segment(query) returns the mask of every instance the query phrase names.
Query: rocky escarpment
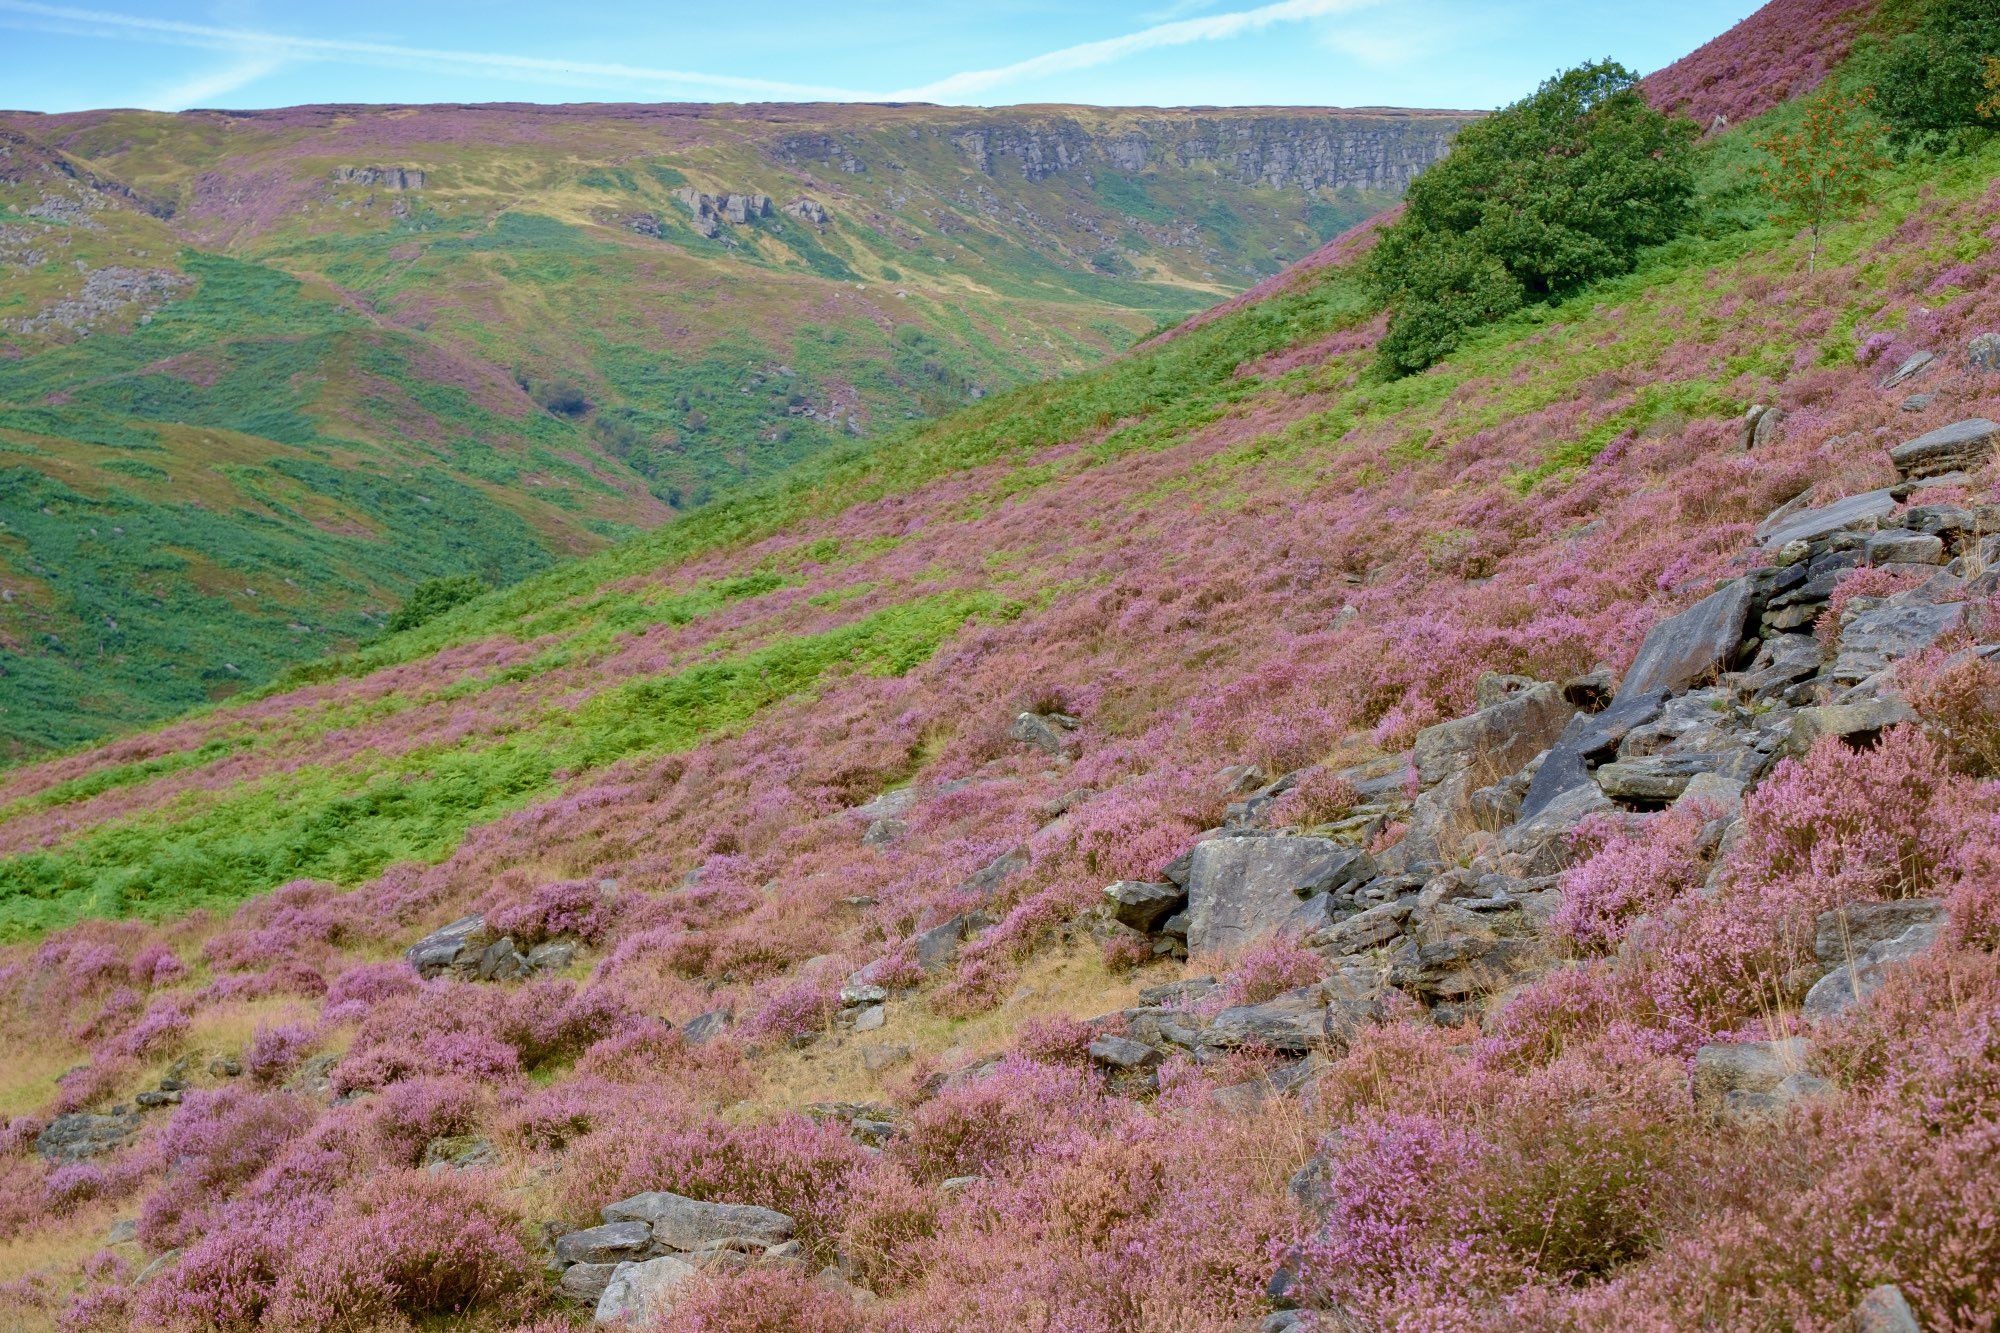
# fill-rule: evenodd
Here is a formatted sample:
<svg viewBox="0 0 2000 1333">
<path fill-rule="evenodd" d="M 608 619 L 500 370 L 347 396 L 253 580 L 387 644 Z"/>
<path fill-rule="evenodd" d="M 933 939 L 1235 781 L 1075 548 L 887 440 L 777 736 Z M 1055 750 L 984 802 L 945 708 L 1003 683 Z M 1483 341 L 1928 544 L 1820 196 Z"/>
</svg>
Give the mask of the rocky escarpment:
<svg viewBox="0 0 2000 1333">
<path fill-rule="evenodd" d="M 946 143 L 968 168 L 988 176 L 1014 171 L 1031 183 L 1069 174 L 1091 182 L 1099 172 L 1135 175 L 1157 167 L 1180 171 L 1210 170 L 1243 186 L 1279 189 L 1350 189 L 1399 192 L 1447 151 L 1456 131 L 1474 117 L 1469 113 L 1356 113 L 1327 115 L 1268 114 L 1163 116 L 1099 130 L 1064 114 L 982 119 L 972 123 L 929 125 L 908 133 Z M 879 155 L 866 134 L 794 134 L 779 141 L 774 154 L 788 164 L 825 163 L 855 175 L 869 170 L 869 157 Z"/>
</svg>

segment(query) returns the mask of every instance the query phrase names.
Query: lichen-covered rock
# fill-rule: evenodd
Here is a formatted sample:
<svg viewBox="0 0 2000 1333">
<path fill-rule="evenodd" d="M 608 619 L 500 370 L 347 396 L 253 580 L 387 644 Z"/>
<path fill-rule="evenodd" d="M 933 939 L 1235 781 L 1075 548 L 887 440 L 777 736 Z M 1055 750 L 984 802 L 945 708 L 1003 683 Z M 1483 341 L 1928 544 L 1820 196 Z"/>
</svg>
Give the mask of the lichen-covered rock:
<svg viewBox="0 0 2000 1333">
<path fill-rule="evenodd" d="M 486 941 L 484 916 L 472 915 L 454 921 L 425 936 L 406 951 L 405 957 L 420 976 L 430 979 L 459 964 L 460 959 L 469 955 L 476 957 Z"/>
<path fill-rule="evenodd" d="M 35 1139 L 36 1152 L 47 1160 L 62 1163 L 73 1163 L 123 1147 L 137 1135 L 141 1121 L 137 1114 L 107 1114 L 73 1113 L 56 1117 Z"/>
</svg>

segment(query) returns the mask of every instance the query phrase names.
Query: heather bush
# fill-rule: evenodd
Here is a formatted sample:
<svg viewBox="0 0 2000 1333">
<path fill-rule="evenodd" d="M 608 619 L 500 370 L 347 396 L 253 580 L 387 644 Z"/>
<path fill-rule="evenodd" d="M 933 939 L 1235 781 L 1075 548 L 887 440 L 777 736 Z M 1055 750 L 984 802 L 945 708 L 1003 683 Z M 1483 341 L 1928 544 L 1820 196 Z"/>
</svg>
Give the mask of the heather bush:
<svg viewBox="0 0 2000 1333">
<path fill-rule="evenodd" d="M 1011 1160 L 1031 1155 L 1038 1145 L 1061 1134 L 1103 1126 L 1118 1117 L 1118 1105 L 1107 1098 L 1088 1070 L 1030 1063 L 1010 1057 L 982 1075 L 947 1088 L 910 1114 L 905 1134 L 893 1145 L 893 1156 L 921 1180 L 934 1183 L 950 1177 L 983 1174 Z"/>
<path fill-rule="evenodd" d="M 421 1165 L 426 1148 L 434 1140 L 467 1134 L 479 1127 L 486 1100 L 478 1087 L 460 1077 L 416 1079 L 394 1084 L 369 1103 L 373 1134 L 383 1160 L 393 1165 L 407 1167 Z"/>
<path fill-rule="evenodd" d="M 386 1001 L 416 992 L 420 984 L 412 969 L 403 961 L 357 964 L 338 974 L 327 989 L 322 1015 L 329 1022 L 353 1021 L 365 1017 L 373 1007 Z"/>
<path fill-rule="evenodd" d="M 769 1333 L 776 1330 L 800 1333 L 857 1333 L 866 1325 L 853 1299 L 797 1269 L 765 1267 L 712 1273 L 699 1280 L 684 1298 L 677 1298 L 672 1315 L 644 1327 L 662 1333 Z"/>
<path fill-rule="evenodd" d="M 580 990 L 575 983 L 559 978 L 539 977 L 514 992 L 498 1012 L 496 1036 L 515 1049 L 522 1067 L 531 1070 L 555 1062 L 573 1059 L 591 1045 L 622 1030 L 636 1018 L 609 989 L 598 986 Z"/>
<path fill-rule="evenodd" d="M 1249 945 L 1227 973 L 1223 988 L 1223 1002 L 1229 1004 L 1260 1004 L 1288 991 L 1317 983 L 1324 976 L 1325 960 L 1309 948 L 1294 934 L 1278 930 Z"/>
<path fill-rule="evenodd" d="M 1330 769 L 1314 767 L 1307 770 L 1294 786 L 1273 802 L 1268 811 L 1269 821 L 1276 826 L 1310 826 L 1330 823 L 1338 819 L 1359 803 L 1360 798 L 1353 786 Z"/>
<path fill-rule="evenodd" d="M 857 1172 L 865 1170 L 874 1158 L 837 1123 L 821 1124 L 799 1115 L 738 1127 L 711 1118 L 663 1125 L 657 1103 L 649 1115 L 617 1120 L 592 1130 L 569 1145 L 556 1186 L 558 1201 L 567 1215 L 587 1226 L 604 1202 L 649 1190 L 663 1189 L 702 1199 L 769 1206 L 795 1217 L 800 1241 L 816 1253 L 826 1257 L 843 1221 L 847 1193 Z"/>
<path fill-rule="evenodd" d="M 303 1099 L 285 1093 L 252 1091 L 233 1087 L 213 1091 L 189 1090 L 161 1135 L 160 1152 L 166 1166 L 166 1184 L 147 1198 L 139 1218 L 139 1237 L 154 1251 L 184 1245 L 212 1225 L 231 1195 L 265 1170 L 312 1123 L 313 1111 Z"/>
<path fill-rule="evenodd" d="M 496 934 L 512 936 L 523 949 L 558 936 L 573 936 L 590 944 L 600 941 L 618 919 L 619 899 L 590 881 L 568 880 L 541 885 L 523 902 L 490 908 L 486 916 L 490 927 Z"/>
<path fill-rule="evenodd" d="M 1596 816 L 1577 827 L 1574 853 L 1580 859 L 1561 875 L 1562 902 L 1551 922 L 1556 931 L 1581 949 L 1600 951 L 1616 948 L 1633 920 L 1666 905 L 1700 885 L 1706 868 L 1701 843 L 1707 810 L 1673 809 L 1647 819 L 1637 826 L 1621 818 Z"/>
<path fill-rule="evenodd" d="M 521 1237 L 519 1223 L 465 1174 L 408 1170 L 376 1175 L 336 1201 L 286 1200 L 238 1210 L 188 1248 L 176 1264 L 139 1291 L 138 1310 L 142 1326 L 219 1333 L 246 1333 L 250 1330 L 369 1330 L 474 1313 L 520 1316 L 540 1293 L 546 1278 Z"/>
<path fill-rule="evenodd" d="M 1940 744 L 1956 770 L 1980 776 L 2000 776 L 2000 662 L 1976 654 L 1935 651 L 1900 662 L 1896 668 L 1897 690 L 1920 716 L 1932 737 Z"/>
<path fill-rule="evenodd" d="M 295 1070 L 318 1043 L 319 1037 L 316 1027 L 303 1022 L 273 1025 L 259 1024 L 242 1054 L 243 1070 L 258 1084 L 267 1086 L 281 1082 Z"/>
<path fill-rule="evenodd" d="M 1090 1023 L 1061 1015 L 1026 1020 L 1015 1032 L 1014 1049 L 1024 1059 L 1041 1063 L 1086 1066 L 1089 1062 L 1087 1048 L 1099 1033 Z"/>
</svg>

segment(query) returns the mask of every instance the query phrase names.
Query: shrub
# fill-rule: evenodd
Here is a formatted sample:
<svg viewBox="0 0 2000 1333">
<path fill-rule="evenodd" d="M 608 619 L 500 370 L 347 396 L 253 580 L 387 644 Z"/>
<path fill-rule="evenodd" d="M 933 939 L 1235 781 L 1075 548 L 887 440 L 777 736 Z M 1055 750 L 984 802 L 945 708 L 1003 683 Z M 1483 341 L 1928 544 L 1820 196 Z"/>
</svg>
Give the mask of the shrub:
<svg viewBox="0 0 2000 1333">
<path fill-rule="evenodd" d="M 190 1090 L 161 1135 L 161 1153 L 167 1168 L 167 1183 L 147 1199 L 139 1220 L 139 1235 L 149 1248 L 161 1250 L 185 1244 L 209 1225 L 230 1195 L 263 1171 L 312 1123 L 312 1108 L 301 1099 L 285 1094 L 225 1088 L 214 1091 Z"/>
<path fill-rule="evenodd" d="M 1942 144 L 1970 129 L 2000 125 L 2000 117 L 1988 106 L 1987 63 L 2000 49 L 2000 14 L 1985 0 L 1929 0 L 1915 29 L 1894 40 L 1887 52 L 1878 79 L 1880 109 L 1891 126 L 1891 142 L 1901 149 Z"/>
<path fill-rule="evenodd" d="M 700 1279 L 684 1298 L 677 1298 L 672 1314 L 645 1328 L 664 1333 L 746 1333 L 858 1333 L 864 1324 L 851 1298 L 796 1269 L 763 1267 L 711 1274 Z"/>
<path fill-rule="evenodd" d="M 1318 825 L 1336 821 L 1359 803 L 1359 794 L 1352 785 L 1333 771 L 1322 767 L 1315 767 L 1306 771 L 1293 788 L 1279 797 L 1269 808 L 1270 822 L 1277 825 Z"/>
<path fill-rule="evenodd" d="M 1578 828 L 1575 841 L 1585 857 L 1561 876 L 1562 902 L 1551 923 L 1556 931 L 1582 949 L 1593 950 L 1615 949 L 1633 919 L 1659 908 L 1699 886 L 1706 865 L 1699 846 L 1704 821 L 1700 812 L 1672 810 L 1651 818 L 1638 828 L 1613 817 L 1593 817 Z"/>
<path fill-rule="evenodd" d="M 1971 653 L 1944 653 L 1935 651 L 1905 660 L 1897 666 L 1898 691 L 1925 720 L 1927 728 L 1959 770 L 1981 776 L 2000 775 L 2000 662 Z"/>
<path fill-rule="evenodd" d="M 244 1070 L 260 1085 L 278 1084 L 295 1069 L 318 1042 L 318 1033 L 312 1025 L 295 1023 L 272 1026 L 259 1024 L 243 1053 Z"/>
<path fill-rule="evenodd" d="M 1229 1004 L 1260 1004 L 1293 989 L 1314 984 L 1324 977 L 1325 963 L 1321 956 L 1306 947 L 1297 936 L 1280 931 L 1251 943 L 1228 974 L 1224 989 L 1225 1002 Z"/>
<path fill-rule="evenodd" d="M 525 902 L 497 908 L 488 914 L 489 925 L 496 934 L 512 936 L 523 949 L 560 935 L 572 935 L 592 944 L 600 940 L 616 919 L 618 900 L 607 896 L 594 883 L 580 880 L 550 882 L 537 888 Z"/>
<path fill-rule="evenodd" d="M 429 579 L 417 585 L 403 604 L 390 618 L 385 627 L 386 633 L 396 633 L 416 628 L 454 608 L 483 595 L 491 589 L 478 575 L 462 575 Z"/>
<path fill-rule="evenodd" d="M 1474 323 L 1504 315 L 1525 301 L 1560 299 L 1593 281 L 1631 271 L 1642 248 L 1669 240 L 1687 223 L 1693 192 L 1692 123 L 1670 119 L 1645 104 L 1632 71 L 1610 62 L 1580 66 L 1545 82 L 1536 93 L 1461 131 L 1450 154 L 1410 186 L 1403 217 L 1383 235 L 1369 262 L 1369 280 L 1394 313 L 1379 355 L 1385 369 L 1398 374 L 1422 369 L 1447 355 Z"/>
</svg>

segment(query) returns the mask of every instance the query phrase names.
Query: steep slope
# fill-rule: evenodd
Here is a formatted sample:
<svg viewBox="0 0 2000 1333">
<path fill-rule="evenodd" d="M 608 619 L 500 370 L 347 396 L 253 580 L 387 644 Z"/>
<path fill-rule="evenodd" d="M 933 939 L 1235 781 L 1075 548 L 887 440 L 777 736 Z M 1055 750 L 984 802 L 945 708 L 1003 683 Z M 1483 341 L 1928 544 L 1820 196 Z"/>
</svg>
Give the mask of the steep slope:
<svg viewBox="0 0 2000 1333">
<path fill-rule="evenodd" d="M 0 134 L 0 442 L 5 442 L 6 606 L 0 613 L 0 754 L 66 746 L 270 679 L 284 665 L 353 644 L 422 577 L 473 572 L 497 584 L 647 526 L 828 447 L 1038 376 L 1088 365 L 1150 327 L 1252 282 L 1388 202 L 1444 148 L 1462 116 L 1393 112 L 631 106 L 304 107 L 264 113 L 13 115 Z"/>
<path fill-rule="evenodd" d="M 0 1166 L 0 1281 L 22 1324 L 233 1328 L 418 1319 L 549 1330 L 670 1297 L 673 1326 L 723 1329 L 1288 1328 L 1301 1304 L 1322 1327 L 1821 1328 L 1908 1302 L 1926 1327 L 1978 1326 L 2000 1279 L 1986 1213 L 2000 1009 L 1994 447 L 2000 394 L 2000 144 L 1886 169 L 1808 275 L 1804 248 L 1742 186 L 1743 127 L 1711 138 L 1702 228 L 1577 300 L 1516 315 L 1424 375 L 1385 383 L 1370 368 L 1382 321 L 1341 254 L 1129 358 L 824 457 L 770 485 L 213 710 L 0 780 L 6 1148 Z"/>
</svg>

